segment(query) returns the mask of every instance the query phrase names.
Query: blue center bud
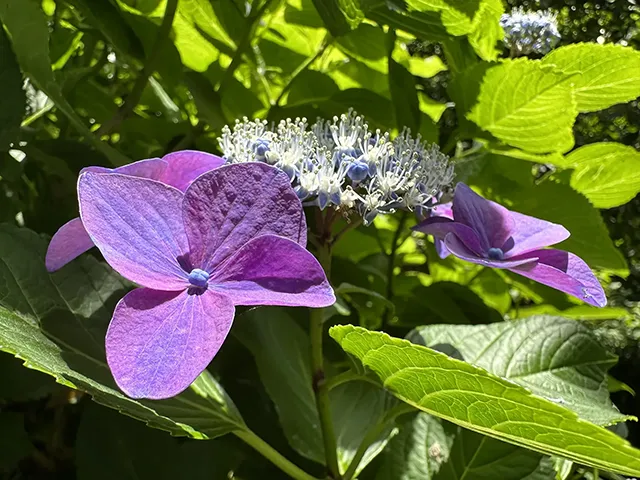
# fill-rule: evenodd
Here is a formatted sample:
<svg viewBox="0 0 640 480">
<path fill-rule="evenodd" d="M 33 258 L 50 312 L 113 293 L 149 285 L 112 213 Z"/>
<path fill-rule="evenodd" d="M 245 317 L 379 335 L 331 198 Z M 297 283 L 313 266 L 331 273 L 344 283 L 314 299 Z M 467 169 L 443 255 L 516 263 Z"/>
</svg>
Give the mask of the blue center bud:
<svg viewBox="0 0 640 480">
<path fill-rule="evenodd" d="M 503 260 L 504 258 L 504 253 L 502 249 L 500 248 L 489 248 L 487 254 L 489 259 L 494 260 Z"/>
<path fill-rule="evenodd" d="M 254 141 L 252 147 L 255 154 L 258 159 L 262 160 L 270 149 L 270 141 L 262 138 L 258 138 L 258 139 Z"/>
<path fill-rule="evenodd" d="M 209 273 L 201 269 L 195 268 L 189 273 L 188 280 L 190 284 L 196 287 L 202 288 L 206 288 L 208 284 Z"/>
<path fill-rule="evenodd" d="M 369 174 L 369 167 L 366 163 L 359 160 L 354 160 L 349 167 L 347 171 L 347 174 L 352 181 L 356 182 L 360 182 L 367 178 Z"/>
</svg>

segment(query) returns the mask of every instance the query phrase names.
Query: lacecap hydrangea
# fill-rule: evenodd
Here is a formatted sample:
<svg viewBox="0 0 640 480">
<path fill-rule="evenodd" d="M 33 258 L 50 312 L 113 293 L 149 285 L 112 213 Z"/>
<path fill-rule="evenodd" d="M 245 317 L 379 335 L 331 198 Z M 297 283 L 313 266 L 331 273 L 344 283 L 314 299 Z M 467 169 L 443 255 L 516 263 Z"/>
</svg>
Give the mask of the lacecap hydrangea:
<svg viewBox="0 0 640 480">
<path fill-rule="evenodd" d="M 510 14 L 503 14 L 500 21 L 505 33 L 504 41 L 508 48 L 516 55 L 523 55 L 536 54 L 545 55 L 555 47 L 561 38 L 557 25 L 556 15 L 548 11 L 525 11 L 522 7 L 513 9 Z"/>
<path fill-rule="evenodd" d="M 418 134 L 414 139 L 407 128 L 391 141 L 389 133 L 371 129 L 361 116 L 349 109 L 349 112 L 331 120 L 318 119 L 312 126 L 304 118 L 282 120 L 278 125 L 271 126 L 265 120 L 237 120 L 233 128 L 224 127 L 219 142 L 227 163 L 263 162 L 273 165 L 286 172 L 298 197 L 307 205 L 317 205 L 320 209 L 333 208 L 342 212 L 356 211 L 362 216 L 365 224 L 370 223 L 380 213 L 391 213 L 399 209 L 414 211 L 423 218 L 434 205 L 442 190 L 453 181 L 453 166 L 436 145 L 427 145 Z"/>
</svg>

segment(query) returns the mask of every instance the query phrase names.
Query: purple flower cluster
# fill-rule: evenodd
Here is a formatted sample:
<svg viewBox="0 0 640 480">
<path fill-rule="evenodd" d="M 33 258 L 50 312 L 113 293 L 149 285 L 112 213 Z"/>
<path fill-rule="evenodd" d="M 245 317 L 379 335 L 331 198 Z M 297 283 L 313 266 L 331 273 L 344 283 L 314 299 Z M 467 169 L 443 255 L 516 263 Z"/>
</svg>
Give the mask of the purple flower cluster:
<svg viewBox="0 0 640 480">
<path fill-rule="evenodd" d="M 221 158 L 197 152 L 181 152 L 163 160 L 169 165 L 160 174 L 142 161 L 117 170 L 89 169 L 81 173 L 78 184 L 80 215 L 71 228 L 66 224 L 52 240 L 47 256 L 50 271 L 77 255 L 81 245 L 85 250 L 95 243 L 109 264 L 124 277 L 140 286 L 126 295 L 117 305 L 106 336 L 107 361 L 118 386 L 131 397 L 157 399 L 171 397 L 186 389 L 206 367 L 219 350 L 231 327 L 236 305 L 269 305 L 323 307 L 334 304 L 335 296 L 319 263 L 306 249 L 306 223 L 301 204 L 285 173 L 261 162 L 221 166 Z M 206 163 L 214 169 L 198 176 Z M 178 155 L 183 159 L 174 164 Z"/>
</svg>

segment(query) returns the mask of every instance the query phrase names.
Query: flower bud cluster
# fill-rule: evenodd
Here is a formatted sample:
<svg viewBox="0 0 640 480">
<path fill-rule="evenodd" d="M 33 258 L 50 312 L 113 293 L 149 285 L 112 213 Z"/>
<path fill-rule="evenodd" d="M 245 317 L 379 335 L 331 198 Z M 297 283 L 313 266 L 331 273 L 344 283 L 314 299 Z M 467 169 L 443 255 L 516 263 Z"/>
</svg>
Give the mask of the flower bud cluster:
<svg viewBox="0 0 640 480">
<path fill-rule="evenodd" d="M 558 28 L 556 19 L 556 15 L 548 11 L 530 12 L 526 12 L 522 7 L 511 10 L 511 13 L 502 15 L 500 23 L 504 30 L 505 34 L 504 42 L 512 51 L 517 56 L 523 55 L 536 54 L 544 55 L 551 51 L 557 44 L 561 38 Z"/>
<path fill-rule="evenodd" d="M 316 205 L 321 209 L 332 208 L 342 211 L 356 210 L 367 225 L 379 214 L 391 213 L 399 209 L 415 211 L 422 217 L 434 205 L 440 193 L 453 179 L 453 167 L 437 145 L 426 145 L 419 136 L 413 138 L 407 128 L 394 139 L 379 130 L 372 131 L 362 117 L 350 110 L 345 114 L 327 121 L 320 119 L 310 127 L 304 118 L 288 119 L 271 128 L 265 120 L 238 120 L 233 128 L 225 127 L 219 140 L 225 159 L 230 163 L 261 161 L 278 167 L 288 175 L 299 198 L 307 205 Z"/>
</svg>

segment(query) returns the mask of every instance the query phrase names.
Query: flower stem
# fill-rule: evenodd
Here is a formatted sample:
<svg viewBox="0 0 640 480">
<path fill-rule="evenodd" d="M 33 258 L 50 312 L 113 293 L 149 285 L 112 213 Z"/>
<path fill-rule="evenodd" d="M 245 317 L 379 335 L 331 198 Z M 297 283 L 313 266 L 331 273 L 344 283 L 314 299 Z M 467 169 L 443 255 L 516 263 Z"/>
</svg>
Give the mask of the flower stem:
<svg viewBox="0 0 640 480">
<path fill-rule="evenodd" d="M 253 448 L 292 478 L 298 480 L 319 480 L 314 477 L 306 473 L 283 456 L 261 438 L 249 429 L 245 430 L 238 430 L 233 432 L 236 436 Z"/>
<path fill-rule="evenodd" d="M 154 43 L 141 73 L 136 80 L 130 93 L 127 97 L 124 103 L 111 119 L 107 120 L 96 132 L 98 137 L 110 133 L 113 129 L 117 128 L 126 117 L 131 114 L 141 98 L 149 78 L 155 71 L 156 62 L 160 57 L 160 53 L 169 37 L 178 4 L 178 0 L 168 0 L 166 5 L 163 19 L 156 36 Z"/>
<path fill-rule="evenodd" d="M 336 480 L 341 478 L 338 464 L 337 447 L 332 418 L 330 400 L 328 395 L 329 391 L 325 377 L 323 349 L 323 309 L 310 309 L 310 332 L 313 390 L 316 398 L 316 404 L 320 421 L 327 467 L 332 478 Z M 331 257 L 330 245 L 325 240 L 320 246 L 317 253 L 318 259 L 327 276 L 330 277 Z"/>
<path fill-rule="evenodd" d="M 397 250 L 401 244 L 399 241 L 403 230 L 408 218 L 408 215 L 406 211 L 402 211 L 400 217 L 398 226 L 396 231 L 395 231 L 391 246 L 391 250 L 388 256 L 387 281 L 386 297 L 389 301 L 393 302 L 394 290 L 393 291 L 394 276 L 395 262 Z M 386 308 L 383 318 L 386 321 L 390 320 L 389 316 L 390 310 Z"/>
</svg>

